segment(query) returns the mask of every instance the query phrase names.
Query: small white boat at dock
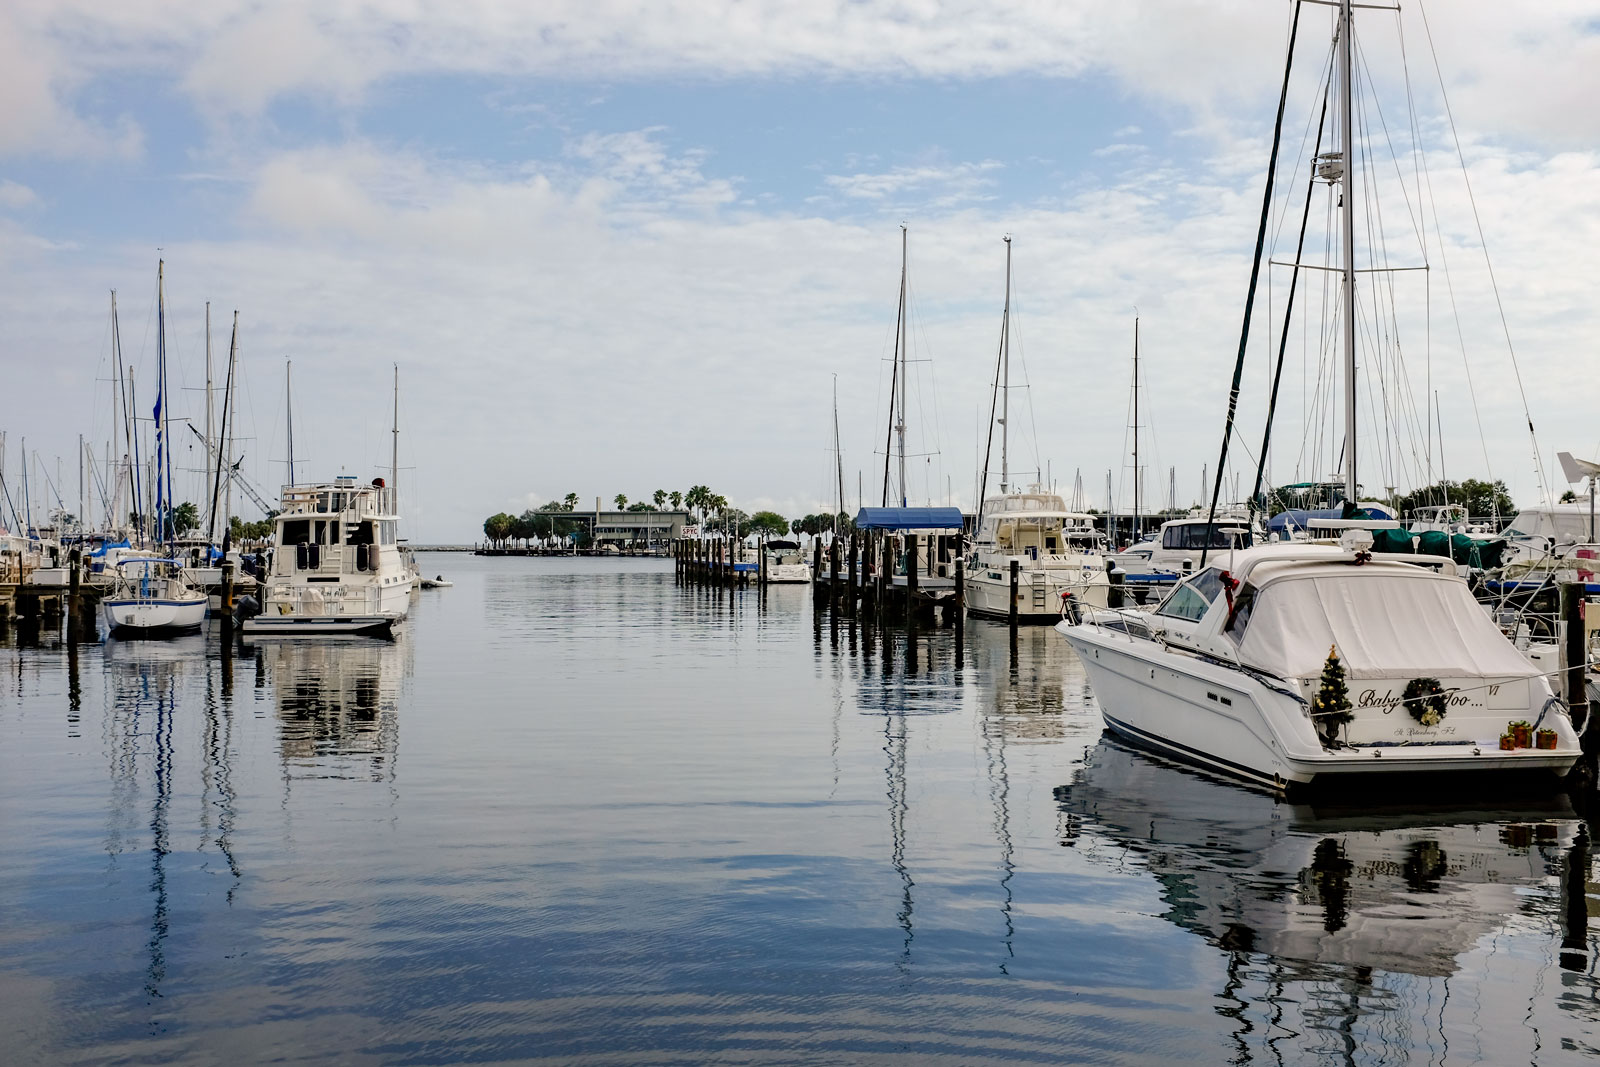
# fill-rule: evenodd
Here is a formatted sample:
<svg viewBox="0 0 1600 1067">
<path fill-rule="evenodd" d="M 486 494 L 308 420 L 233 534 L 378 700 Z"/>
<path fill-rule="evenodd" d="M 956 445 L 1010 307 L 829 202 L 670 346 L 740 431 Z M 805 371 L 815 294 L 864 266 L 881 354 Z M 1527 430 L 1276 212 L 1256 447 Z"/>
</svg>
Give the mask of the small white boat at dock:
<svg viewBox="0 0 1600 1067">
<path fill-rule="evenodd" d="M 102 615 L 109 629 L 115 634 L 148 636 L 196 630 L 201 626 L 207 614 L 207 596 L 190 580 L 178 560 L 162 557 L 132 557 L 119 560 L 115 567 L 116 578 L 112 591 L 101 602 Z"/>
</svg>

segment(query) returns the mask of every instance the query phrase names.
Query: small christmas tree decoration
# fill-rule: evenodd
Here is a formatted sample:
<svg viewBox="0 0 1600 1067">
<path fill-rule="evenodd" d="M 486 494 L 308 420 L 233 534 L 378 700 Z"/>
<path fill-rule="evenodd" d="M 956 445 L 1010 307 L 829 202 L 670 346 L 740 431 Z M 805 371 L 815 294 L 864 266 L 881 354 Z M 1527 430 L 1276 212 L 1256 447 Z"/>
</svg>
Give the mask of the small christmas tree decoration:
<svg viewBox="0 0 1600 1067">
<path fill-rule="evenodd" d="M 1352 704 L 1349 700 L 1345 669 L 1338 657 L 1336 647 L 1330 645 L 1330 651 L 1321 675 L 1319 690 L 1312 703 L 1312 713 L 1320 731 L 1328 741 L 1336 739 L 1339 728 L 1353 720 Z"/>
</svg>

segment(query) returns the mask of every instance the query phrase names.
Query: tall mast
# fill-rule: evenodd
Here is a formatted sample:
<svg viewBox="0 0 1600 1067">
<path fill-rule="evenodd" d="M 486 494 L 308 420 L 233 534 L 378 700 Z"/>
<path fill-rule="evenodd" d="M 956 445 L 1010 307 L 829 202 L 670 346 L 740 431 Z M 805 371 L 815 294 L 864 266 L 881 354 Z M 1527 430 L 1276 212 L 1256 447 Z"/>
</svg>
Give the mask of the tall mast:
<svg viewBox="0 0 1600 1067">
<path fill-rule="evenodd" d="M 81 432 L 78 436 L 78 505 L 77 520 L 80 536 L 86 528 L 85 519 L 85 506 L 86 502 L 85 489 L 84 453 L 85 445 Z"/>
<path fill-rule="evenodd" d="M 210 304 L 208 300 L 205 305 L 206 408 L 206 423 L 205 444 L 206 462 L 204 487 L 212 485 L 214 465 L 213 454 L 215 428 L 213 424 L 213 384 L 212 345 L 210 315 Z M 214 499 L 208 503 L 206 520 L 208 529 L 208 535 L 214 524 L 211 512 L 214 508 Z"/>
<path fill-rule="evenodd" d="M 288 481 L 288 485 L 295 485 L 295 480 L 292 419 L 292 392 L 291 388 L 292 360 L 286 360 L 285 392 L 286 406 Z"/>
<path fill-rule="evenodd" d="M 228 477 L 231 487 L 231 472 L 227 456 L 223 450 L 223 442 L 231 437 L 230 411 L 233 388 L 233 375 L 237 345 L 237 311 L 235 311 L 227 374 L 225 380 L 224 399 L 219 439 L 217 443 L 217 461 L 209 493 L 207 539 L 210 544 L 216 539 L 217 506 L 223 477 Z M 223 507 L 223 540 L 227 540 L 230 527 L 227 505 Z"/>
<path fill-rule="evenodd" d="M 834 448 L 836 456 L 836 462 L 838 493 L 838 504 L 834 521 L 835 538 L 839 535 L 839 515 L 843 514 L 845 509 L 844 500 L 844 488 L 842 466 L 842 453 L 840 441 L 837 401 L 837 374 L 833 378 L 833 400 Z"/>
<path fill-rule="evenodd" d="M 902 275 L 899 305 L 899 318 L 905 325 L 901 331 L 899 384 L 900 384 L 897 431 L 898 435 L 899 481 L 901 501 L 901 507 L 907 506 L 906 459 L 906 380 L 908 368 L 909 323 L 906 317 L 907 268 L 907 226 L 902 222 Z"/>
<path fill-rule="evenodd" d="M 233 456 L 232 449 L 235 423 L 233 414 L 236 408 L 236 391 L 234 387 L 234 379 L 237 353 L 238 309 L 233 313 L 233 325 L 224 402 L 224 440 L 221 444 L 223 461 L 227 468 L 227 478 L 223 491 L 223 516 L 225 524 L 231 529 L 231 493 L 233 481 Z"/>
<path fill-rule="evenodd" d="M 1139 452 L 1139 410 L 1138 405 L 1139 383 L 1139 317 L 1136 313 L 1133 355 L 1134 374 L 1133 387 L 1133 521 L 1131 541 L 1138 542 L 1140 529 L 1140 475 Z"/>
<path fill-rule="evenodd" d="M 389 484 L 390 508 L 391 513 L 397 513 L 398 467 L 398 363 L 394 367 L 393 425 L 392 430 L 391 471 Z"/>
<path fill-rule="evenodd" d="M 171 443 L 169 434 L 164 319 L 164 260 L 158 262 L 158 393 L 155 411 L 156 433 L 156 506 L 155 510 L 157 543 L 162 545 L 166 539 L 166 515 L 171 509 L 170 449 Z"/>
<path fill-rule="evenodd" d="M 1342 161 L 1340 188 L 1342 236 L 1342 273 L 1345 380 L 1344 385 L 1345 419 L 1345 497 L 1347 505 L 1354 506 L 1359 498 L 1357 482 L 1357 422 L 1356 387 L 1354 241 L 1354 207 L 1351 183 L 1353 157 L 1352 116 L 1352 0 L 1340 0 L 1339 61 L 1341 87 L 1340 114 Z"/>
<path fill-rule="evenodd" d="M 1002 328 L 1002 367 L 1001 414 L 1000 421 L 1002 429 L 1002 467 L 1000 488 L 1003 495 L 1009 491 L 1008 443 L 1009 407 L 1009 309 L 1011 286 L 1011 237 L 1008 233 L 1003 238 L 1006 245 L 1006 278 Z"/>
<path fill-rule="evenodd" d="M 112 451 L 115 456 L 126 457 L 122 446 L 123 432 L 128 413 L 126 390 L 122 380 L 122 371 L 119 328 L 115 288 L 110 291 L 112 323 L 113 372 L 113 430 Z M 111 505 L 111 512 L 107 522 L 108 533 L 120 527 L 127 517 L 122 507 L 122 482 L 125 465 L 119 462 L 116 468 Z"/>
</svg>

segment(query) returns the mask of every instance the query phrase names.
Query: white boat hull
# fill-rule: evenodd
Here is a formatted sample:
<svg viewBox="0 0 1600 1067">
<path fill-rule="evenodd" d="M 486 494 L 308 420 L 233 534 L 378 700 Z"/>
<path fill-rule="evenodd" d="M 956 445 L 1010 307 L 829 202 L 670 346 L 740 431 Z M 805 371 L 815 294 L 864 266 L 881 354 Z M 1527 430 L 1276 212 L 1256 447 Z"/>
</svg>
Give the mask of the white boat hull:
<svg viewBox="0 0 1600 1067">
<path fill-rule="evenodd" d="M 801 562 L 800 564 L 768 564 L 767 569 L 767 583 L 772 584 L 805 584 L 810 582 L 810 566 Z"/>
<path fill-rule="evenodd" d="M 1364 778 L 1451 773 L 1546 771 L 1555 776 L 1567 772 L 1579 755 L 1578 740 L 1564 714 L 1551 714 L 1545 724 L 1558 732 L 1557 749 L 1500 750 L 1497 738 L 1472 737 L 1446 742 L 1367 744 L 1334 749 L 1324 748 L 1300 700 L 1246 672 L 1165 650 L 1160 645 L 1102 627 L 1062 624 L 1057 628 L 1080 657 L 1108 728 L 1127 740 L 1184 761 L 1280 790 L 1335 776 Z M 1507 718 L 1538 718 L 1539 707 L 1504 711 Z"/>
<path fill-rule="evenodd" d="M 1019 572 L 1017 615 L 1019 622 L 1036 623 L 1054 623 L 1062 617 L 1062 592 L 1069 592 L 1082 604 L 1094 607 L 1106 607 L 1108 602 L 1109 584 L 1103 571 L 1077 571 L 1058 569 L 1024 569 Z M 974 616 L 1001 619 L 1009 619 L 1010 583 L 1009 572 L 980 568 L 966 574 L 964 593 L 968 613 Z M 1002 574 L 1002 580 L 991 579 L 989 574 Z"/>
<path fill-rule="evenodd" d="M 161 600 L 157 599 L 107 599 L 101 601 L 102 615 L 109 629 L 114 632 L 140 633 L 176 632 L 197 629 L 202 625 L 207 613 L 207 601 L 203 596 L 192 599 Z"/>
<path fill-rule="evenodd" d="M 287 615 L 277 616 L 260 615 L 245 620 L 241 627 L 244 634 L 254 636 L 300 636 L 341 634 L 364 635 L 389 634 L 397 624 L 403 620 L 404 615 L 376 614 L 378 615 L 300 616 Z"/>
</svg>

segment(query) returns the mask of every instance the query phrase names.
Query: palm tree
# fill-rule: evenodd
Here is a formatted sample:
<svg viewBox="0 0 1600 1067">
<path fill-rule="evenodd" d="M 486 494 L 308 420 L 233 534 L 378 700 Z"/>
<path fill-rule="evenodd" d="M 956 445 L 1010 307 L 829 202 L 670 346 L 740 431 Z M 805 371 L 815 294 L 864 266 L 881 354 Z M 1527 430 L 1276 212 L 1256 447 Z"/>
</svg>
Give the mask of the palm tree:
<svg viewBox="0 0 1600 1067">
<path fill-rule="evenodd" d="M 667 495 L 672 505 L 673 510 L 678 510 L 682 507 L 684 500 L 683 494 L 679 491 L 674 490 Z"/>
<path fill-rule="evenodd" d="M 664 510 L 668 494 L 666 490 L 658 489 L 653 494 L 653 500 L 657 511 Z"/>
<path fill-rule="evenodd" d="M 626 510 L 628 499 L 624 494 L 619 493 L 614 498 L 614 502 L 617 510 L 621 511 Z"/>
<path fill-rule="evenodd" d="M 565 508 L 568 511 L 574 511 L 579 498 L 576 493 L 569 492 L 564 498 Z"/>
</svg>

